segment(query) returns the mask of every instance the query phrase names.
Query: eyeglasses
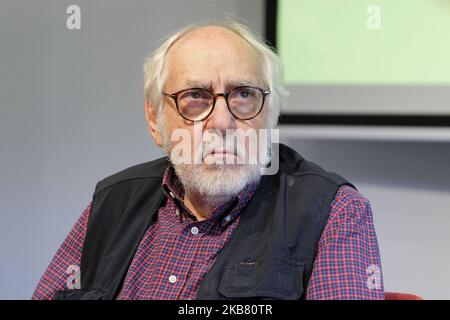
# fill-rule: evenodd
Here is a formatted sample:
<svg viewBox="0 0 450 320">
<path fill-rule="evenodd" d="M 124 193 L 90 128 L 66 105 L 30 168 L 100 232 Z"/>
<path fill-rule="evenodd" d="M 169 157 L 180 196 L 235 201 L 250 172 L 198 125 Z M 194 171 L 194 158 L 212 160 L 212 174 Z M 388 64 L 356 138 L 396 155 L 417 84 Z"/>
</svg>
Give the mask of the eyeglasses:
<svg viewBox="0 0 450 320">
<path fill-rule="evenodd" d="M 194 88 L 182 90 L 172 94 L 162 92 L 162 95 L 172 98 L 175 102 L 179 114 L 185 119 L 189 121 L 200 121 L 206 119 L 212 112 L 218 97 L 224 97 L 230 112 L 235 118 L 243 120 L 249 120 L 257 116 L 262 110 L 266 97 L 270 92 L 257 87 L 245 86 L 241 86 L 232 89 L 225 93 L 219 93 L 215 94 L 206 89 L 200 88 Z"/>
</svg>

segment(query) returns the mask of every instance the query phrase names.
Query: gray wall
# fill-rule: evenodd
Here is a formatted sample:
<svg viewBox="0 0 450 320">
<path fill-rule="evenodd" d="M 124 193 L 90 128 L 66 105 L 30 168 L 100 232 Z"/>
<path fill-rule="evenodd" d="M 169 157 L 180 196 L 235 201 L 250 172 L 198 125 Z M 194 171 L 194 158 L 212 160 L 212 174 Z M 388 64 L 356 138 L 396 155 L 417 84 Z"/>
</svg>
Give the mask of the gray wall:
<svg viewBox="0 0 450 320">
<path fill-rule="evenodd" d="M 121 1 L 117 0 L 77 1 L 38 1 L 9 0 L 0 2 L 0 178 L 0 299 L 26 299 L 30 297 L 41 275 L 71 227 L 90 200 L 96 181 L 123 168 L 158 157 L 162 153 L 153 145 L 144 121 L 141 68 L 145 57 L 167 33 L 198 19 L 223 17 L 227 12 L 243 17 L 258 30 L 263 31 L 263 0 Z M 307 157 L 352 179 L 372 203 L 382 254 L 386 288 L 393 291 L 409 291 L 421 294 L 427 298 L 450 298 L 450 280 L 444 271 L 450 262 L 448 246 L 450 235 L 446 230 L 450 223 L 448 210 L 450 206 L 449 143 L 335 141 L 306 139 L 300 137 L 284 139 Z M 80 5 L 82 12 L 81 31 L 66 30 L 66 7 L 71 4 Z"/>
</svg>

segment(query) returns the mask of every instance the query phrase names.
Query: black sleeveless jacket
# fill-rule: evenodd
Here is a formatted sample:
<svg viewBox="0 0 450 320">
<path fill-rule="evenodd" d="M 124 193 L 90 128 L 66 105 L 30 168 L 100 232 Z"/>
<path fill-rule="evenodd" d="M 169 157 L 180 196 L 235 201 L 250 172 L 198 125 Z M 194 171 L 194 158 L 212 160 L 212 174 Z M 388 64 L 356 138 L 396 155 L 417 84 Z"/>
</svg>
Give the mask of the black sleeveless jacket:
<svg viewBox="0 0 450 320">
<path fill-rule="evenodd" d="M 354 186 L 339 175 L 325 170 L 316 164 L 305 159 L 289 147 L 279 144 L 279 169 L 277 174 L 263 177 L 253 197 L 242 212 L 238 225 L 198 288 L 197 299 L 231 299 L 254 298 L 299 299 L 304 297 L 312 269 L 319 240 L 327 221 L 331 203 L 339 187 L 345 185 Z M 162 177 L 168 165 L 167 158 L 161 158 L 123 170 L 98 182 L 94 193 L 92 208 L 81 258 L 81 290 L 61 290 L 56 293 L 55 299 L 115 299 L 119 293 L 136 250 L 147 229 L 157 218 L 157 213 L 165 198 L 162 188 Z"/>
</svg>

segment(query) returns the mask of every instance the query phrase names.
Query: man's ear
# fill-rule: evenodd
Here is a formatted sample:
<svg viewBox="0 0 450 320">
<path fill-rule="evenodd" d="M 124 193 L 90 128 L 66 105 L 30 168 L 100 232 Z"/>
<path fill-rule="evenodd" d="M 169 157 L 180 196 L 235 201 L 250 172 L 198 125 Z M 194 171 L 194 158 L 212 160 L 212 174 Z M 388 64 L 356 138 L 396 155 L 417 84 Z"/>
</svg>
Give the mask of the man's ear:
<svg viewBox="0 0 450 320">
<path fill-rule="evenodd" d="M 162 146 L 163 144 L 163 140 L 161 134 L 158 129 L 157 122 L 155 106 L 151 104 L 148 98 L 148 96 L 145 100 L 145 112 L 147 125 L 150 133 L 154 141 L 158 146 Z"/>
</svg>

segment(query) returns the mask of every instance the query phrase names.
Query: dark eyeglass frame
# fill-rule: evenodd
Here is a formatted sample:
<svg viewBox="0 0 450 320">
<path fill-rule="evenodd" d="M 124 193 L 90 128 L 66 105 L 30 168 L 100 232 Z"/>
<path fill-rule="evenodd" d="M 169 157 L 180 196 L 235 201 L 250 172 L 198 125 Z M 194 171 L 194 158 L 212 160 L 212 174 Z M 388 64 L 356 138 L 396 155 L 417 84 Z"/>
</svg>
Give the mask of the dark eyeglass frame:
<svg viewBox="0 0 450 320">
<path fill-rule="evenodd" d="M 258 87 L 248 86 L 238 86 L 240 87 L 235 87 L 224 93 L 214 93 L 207 89 L 203 88 L 199 88 L 195 87 L 181 90 L 171 94 L 169 93 L 161 92 L 162 95 L 172 98 L 175 102 L 176 108 L 179 115 L 186 120 L 193 122 L 197 121 L 201 121 L 209 117 L 213 111 L 215 107 L 216 103 L 218 97 L 224 97 L 226 103 L 229 111 L 236 118 L 242 120 L 249 120 L 254 118 L 259 115 L 263 108 L 266 98 L 271 92 Z M 179 95 L 183 93 L 192 90 L 202 90 L 208 92 L 213 98 L 212 106 L 209 112 L 203 117 L 199 119 L 195 120 L 190 119 L 185 117 L 180 111 L 178 103 L 178 99 Z M 248 88 L 257 90 L 261 92 L 262 96 L 262 101 L 258 111 L 255 115 L 247 118 L 242 118 L 235 115 L 231 109 L 229 103 L 228 98 L 231 93 L 235 91 L 241 89 L 245 89 L 243 88 Z"/>
</svg>

